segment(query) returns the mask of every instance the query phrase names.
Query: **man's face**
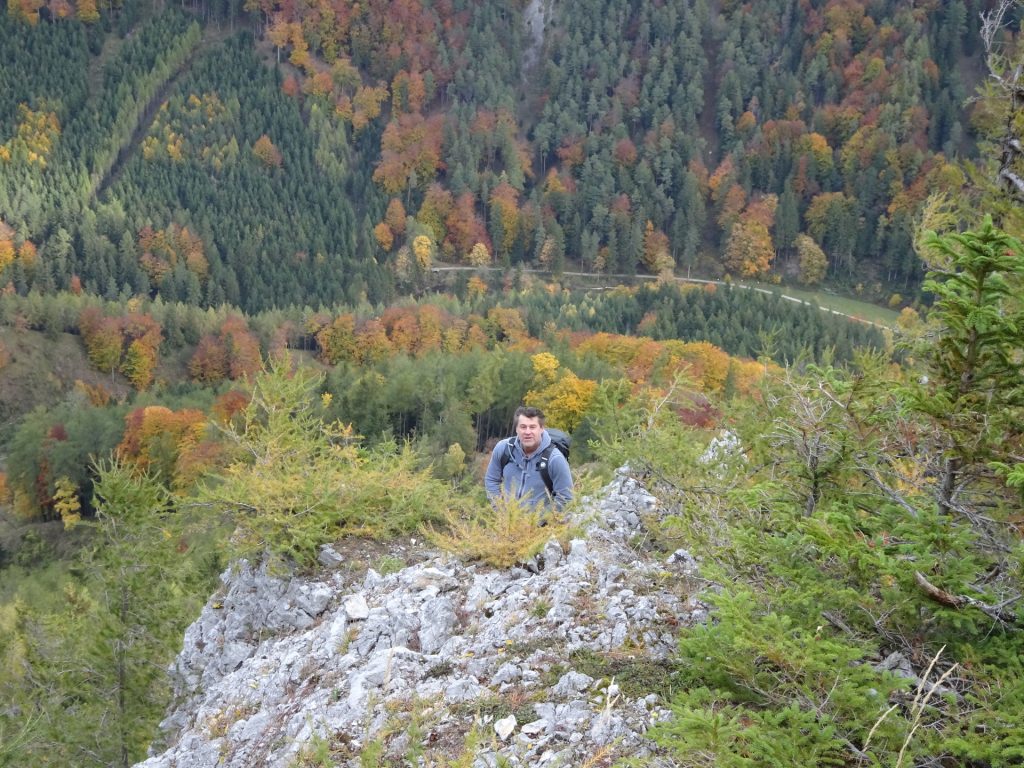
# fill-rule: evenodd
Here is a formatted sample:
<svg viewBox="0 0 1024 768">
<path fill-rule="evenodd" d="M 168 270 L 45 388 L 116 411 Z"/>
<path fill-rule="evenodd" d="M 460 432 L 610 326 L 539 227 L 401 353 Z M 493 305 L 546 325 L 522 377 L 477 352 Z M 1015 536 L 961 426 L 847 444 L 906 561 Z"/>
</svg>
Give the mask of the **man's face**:
<svg viewBox="0 0 1024 768">
<path fill-rule="evenodd" d="M 531 418 L 521 415 L 517 419 L 516 432 L 521 445 L 527 453 L 531 453 L 540 445 L 543 429 L 538 418 Z"/>
</svg>

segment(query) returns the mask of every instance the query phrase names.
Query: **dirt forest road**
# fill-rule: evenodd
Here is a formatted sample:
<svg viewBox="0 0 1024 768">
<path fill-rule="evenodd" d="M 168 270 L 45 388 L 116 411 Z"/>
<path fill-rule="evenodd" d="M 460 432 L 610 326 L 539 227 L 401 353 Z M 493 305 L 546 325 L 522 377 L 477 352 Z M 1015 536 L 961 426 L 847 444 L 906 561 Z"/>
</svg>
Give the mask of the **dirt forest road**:
<svg viewBox="0 0 1024 768">
<path fill-rule="evenodd" d="M 675 276 L 675 282 L 682 283 L 726 286 L 755 291 L 769 295 L 777 295 L 784 300 L 809 306 L 816 306 L 822 311 L 881 329 L 890 328 L 887 324 L 876 322 L 857 315 L 846 313 L 820 303 L 816 304 L 796 296 L 787 294 L 781 290 L 773 290 L 743 283 Z M 646 280 L 653 281 L 660 278 L 652 275 L 637 275 L 609 274 L 575 271 L 562 271 L 560 276 L 610 281 L 617 280 Z M 461 272 L 502 272 L 507 270 L 500 267 L 484 267 L 440 265 L 431 268 L 432 273 Z M 547 270 L 528 268 L 520 268 L 521 273 L 551 276 L 555 274 Z M 600 290 L 616 287 L 616 285 L 608 285 L 593 288 Z M 872 306 L 862 301 L 866 309 Z M 846 299 L 847 303 L 853 299 Z"/>
</svg>

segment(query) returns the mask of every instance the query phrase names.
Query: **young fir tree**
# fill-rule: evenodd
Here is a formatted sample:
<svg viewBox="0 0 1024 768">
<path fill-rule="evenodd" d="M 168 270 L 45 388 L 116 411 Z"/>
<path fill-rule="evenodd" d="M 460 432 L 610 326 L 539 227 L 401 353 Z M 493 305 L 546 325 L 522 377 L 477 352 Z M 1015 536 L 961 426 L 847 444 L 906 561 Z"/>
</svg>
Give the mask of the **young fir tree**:
<svg viewBox="0 0 1024 768">
<path fill-rule="evenodd" d="M 923 287 L 936 297 L 929 315 L 942 329 L 938 339 L 923 351 L 927 373 L 912 394 L 913 406 L 933 420 L 942 435 L 942 460 L 938 485 L 940 509 L 946 514 L 971 504 L 966 496 L 978 481 L 991 477 L 994 461 L 1005 468 L 1020 460 L 1019 449 L 1024 427 L 1024 381 L 1019 370 L 1024 349 L 1024 308 L 1018 299 L 1024 280 L 1024 243 L 995 227 L 988 216 L 977 231 L 930 236 L 924 241 L 937 259 Z"/>
</svg>

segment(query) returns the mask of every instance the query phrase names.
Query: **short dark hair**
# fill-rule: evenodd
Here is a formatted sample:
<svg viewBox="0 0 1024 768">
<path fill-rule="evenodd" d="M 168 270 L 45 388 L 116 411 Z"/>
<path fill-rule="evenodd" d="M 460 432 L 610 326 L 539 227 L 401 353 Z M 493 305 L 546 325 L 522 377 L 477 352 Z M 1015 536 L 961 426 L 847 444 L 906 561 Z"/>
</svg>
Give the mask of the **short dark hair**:
<svg viewBox="0 0 1024 768">
<path fill-rule="evenodd" d="M 531 419 L 538 419 L 541 428 L 545 426 L 545 418 L 543 412 L 539 408 L 531 406 L 519 406 L 514 413 L 513 424 L 514 426 L 518 426 L 519 417 L 524 416 Z"/>
</svg>

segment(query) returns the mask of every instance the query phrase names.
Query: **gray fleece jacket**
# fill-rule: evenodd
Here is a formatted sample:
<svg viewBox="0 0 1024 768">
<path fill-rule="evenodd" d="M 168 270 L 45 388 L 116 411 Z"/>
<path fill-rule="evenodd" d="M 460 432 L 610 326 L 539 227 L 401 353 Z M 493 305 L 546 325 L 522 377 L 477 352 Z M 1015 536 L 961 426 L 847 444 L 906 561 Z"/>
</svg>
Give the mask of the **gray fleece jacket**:
<svg viewBox="0 0 1024 768">
<path fill-rule="evenodd" d="M 502 494 L 519 500 L 531 507 L 551 502 L 558 511 L 573 498 L 573 482 L 568 461 L 556 448 L 552 449 L 547 463 L 553 489 L 553 499 L 549 497 L 543 478 L 539 470 L 540 455 L 552 442 L 546 430 L 542 434 L 540 445 L 530 458 L 526 456 L 517 437 L 511 437 L 498 442 L 492 452 L 485 477 L 485 488 L 489 499 L 494 499 Z M 511 445 L 510 460 L 502 469 L 502 460 Z"/>
</svg>

